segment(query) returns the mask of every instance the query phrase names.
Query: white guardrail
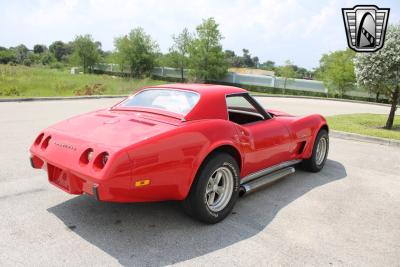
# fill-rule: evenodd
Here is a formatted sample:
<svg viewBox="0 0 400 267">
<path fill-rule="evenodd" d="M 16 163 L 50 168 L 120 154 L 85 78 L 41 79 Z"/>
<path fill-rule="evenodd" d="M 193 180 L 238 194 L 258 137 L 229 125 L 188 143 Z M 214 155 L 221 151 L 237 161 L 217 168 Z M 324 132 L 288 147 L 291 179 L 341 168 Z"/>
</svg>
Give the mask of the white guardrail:
<svg viewBox="0 0 400 267">
<path fill-rule="evenodd" d="M 268 76 L 264 75 L 243 74 L 228 72 L 224 78 L 220 82 L 245 85 L 269 87 L 300 91 L 320 93 L 326 95 L 328 94 L 328 90 L 321 81 L 301 79 L 288 79 L 286 82 L 286 88 L 284 88 L 285 79 L 281 77 Z M 155 67 L 152 72 L 153 75 L 161 77 L 174 78 L 181 78 L 181 71 L 178 69 L 166 67 Z M 119 73 L 130 73 L 127 71 L 121 71 L 118 64 L 98 64 L 93 68 L 96 70 Z M 353 90 L 347 92 L 345 95 L 369 98 L 373 98 L 375 96 L 365 91 L 357 91 Z M 184 69 L 184 78 L 188 78 L 188 71 Z"/>
</svg>

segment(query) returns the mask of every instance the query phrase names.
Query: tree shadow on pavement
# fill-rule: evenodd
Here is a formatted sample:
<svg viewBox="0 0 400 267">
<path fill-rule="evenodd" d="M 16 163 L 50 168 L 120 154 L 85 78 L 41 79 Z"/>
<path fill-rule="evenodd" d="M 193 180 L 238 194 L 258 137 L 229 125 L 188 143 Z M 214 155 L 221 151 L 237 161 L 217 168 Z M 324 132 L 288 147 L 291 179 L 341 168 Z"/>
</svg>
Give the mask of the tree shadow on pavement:
<svg viewBox="0 0 400 267">
<path fill-rule="evenodd" d="M 346 171 L 343 165 L 337 161 L 328 160 L 324 169 L 319 173 L 309 173 L 298 170 L 293 174 L 259 191 L 240 199 L 234 209 L 234 213 L 217 225 L 206 225 L 195 221 L 185 215 L 177 202 L 123 204 L 98 202 L 88 196 L 79 196 L 47 209 L 65 223 L 67 227 L 81 237 L 116 259 L 123 265 L 156 266 L 176 263 L 194 258 L 215 251 L 251 237 L 265 229 L 279 211 L 293 201 L 315 188 L 346 177 Z"/>
</svg>

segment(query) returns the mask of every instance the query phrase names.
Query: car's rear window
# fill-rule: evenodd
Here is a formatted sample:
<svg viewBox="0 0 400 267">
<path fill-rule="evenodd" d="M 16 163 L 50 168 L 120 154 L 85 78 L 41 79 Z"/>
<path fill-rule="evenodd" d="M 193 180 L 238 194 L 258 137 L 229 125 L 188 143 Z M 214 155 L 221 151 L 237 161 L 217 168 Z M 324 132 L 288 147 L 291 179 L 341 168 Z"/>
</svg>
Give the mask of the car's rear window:
<svg viewBox="0 0 400 267">
<path fill-rule="evenodd" d="M 181 90 L 167 89 L 146 89 L 130 97 L 119 105 L 121 107 L 140 107 L 160 109 L 163 110 L 184 115 L 188 114 L 197 103 L 199 99 L 199 95 L 197 93 L 188 91 Z"/>
</svg>

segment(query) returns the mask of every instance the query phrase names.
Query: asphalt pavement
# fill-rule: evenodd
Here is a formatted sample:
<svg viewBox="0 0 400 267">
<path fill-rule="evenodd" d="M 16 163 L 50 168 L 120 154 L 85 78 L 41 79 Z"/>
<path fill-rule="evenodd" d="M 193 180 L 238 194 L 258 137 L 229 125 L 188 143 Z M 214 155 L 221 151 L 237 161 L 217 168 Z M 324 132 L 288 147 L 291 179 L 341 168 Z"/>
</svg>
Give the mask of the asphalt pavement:
<svg viewBox="0 0 400 267">
<path fill-rule="evenodd" d="M 199 223 L 184 215 L 178 202 L 123 204 L 97 202 L 90 197 L 69 195 L 49 184 L 44 171 L 31 169 L 28 159 L 28 149 L 39 131 L 52 123 L 83 112 L 110 106 L 119 99 L 96 99 L 40 102 L 0 103 L 0 266 L 96 266 L 155 266 L 175 264 L 185 266 L 265 266 L 269 265 L 358 266 L 400 266 L 400 148 L 332 138 L 328 160 L 322 172 L 316 174 L 300 171 L 240 200 L 229 217 L 221 223 L 212 226 Z M 333 101 L 270 97 L 258 99 L 265 106 L 299 115 L 318 113 L 325 115 L 349 113 L 387 113 L 389 108 L 384 106 Z"/>
</svg>

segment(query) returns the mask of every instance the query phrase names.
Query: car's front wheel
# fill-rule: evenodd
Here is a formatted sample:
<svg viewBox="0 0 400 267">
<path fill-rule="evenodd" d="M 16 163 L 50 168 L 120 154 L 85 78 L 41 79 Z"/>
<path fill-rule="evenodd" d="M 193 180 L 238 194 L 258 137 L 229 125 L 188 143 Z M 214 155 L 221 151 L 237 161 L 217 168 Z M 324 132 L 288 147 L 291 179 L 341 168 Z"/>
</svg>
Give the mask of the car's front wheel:
<svg viewBox="0 0 400 267">
<path fill-rule="evenodd" d="M 184 207 L 187 213 L 199 220 L 208 223 L 216 223 L 222 220 L 230 214 L 237 200 L 239 193 L 239 170 L 238 165 L 233 157 L 225 153 L 217 153 L 206 160 L 199 171 L 189 193 L 188 197 L 184 201 Z"/>
<path fill-rule="evenodd" d="M 311 157 L 302 161 L 301 165 L 305 170 L 313 172 L 319 172 L 324 167 L 327 157 L 329 149 L 329 138 L 328 131 L 325 129 L 321 129 L 317 135 L 314 144 Z"/>
</svg>

